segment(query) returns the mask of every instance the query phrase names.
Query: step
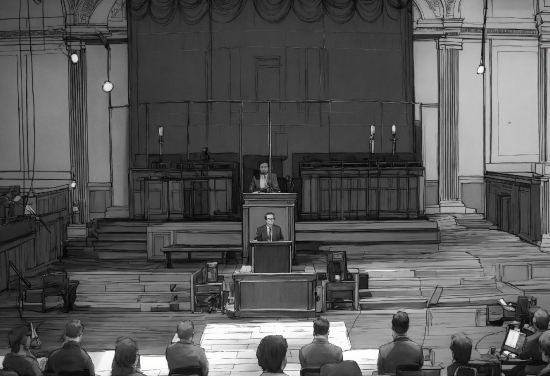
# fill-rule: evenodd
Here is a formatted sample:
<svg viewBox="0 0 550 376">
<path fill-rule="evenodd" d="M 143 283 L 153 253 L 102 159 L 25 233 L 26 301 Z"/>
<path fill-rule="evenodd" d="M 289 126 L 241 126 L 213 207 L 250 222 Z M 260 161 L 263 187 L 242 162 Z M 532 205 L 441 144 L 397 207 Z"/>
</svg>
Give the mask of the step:
<svg viewBox="0 0 550 376">
<path fill-rule="evenodd" d="M 142 251 L 140 250 L 147 251 L 147 242 L 132 242 L 126 241 L 124 242 L 97 242 L 94 244 L 94 248 L 96 251 L 105 250 L 129 250 Z"/>
<path fill-rule="evenodd" d="M 116 225 L 118 226 L 98 227 L 96 231 L 98 235 L 106 233 L 146 233 L 147 231 L 147 226 L 143 227 L 129 226 L 124 226 Z"/>
<path fill-rule="evenodd" d="M 79 280 L 81 284 L 101 284 L 124 283 L 164 283 L 168 282 L 173 283 L 177 283 L 190 282 L 192 273 L 190 272 L 160 272 L 156 273 L 146 272 L 141 273 L 137 272 L 111 271 L 96 271 L 92 272 L 80 271 L 68 271 L 68 275 L 70 279 Z"/>
<path fill-rule="evenodd" d="M 128 303 L 169 303 L 176 300 L 182 302 L 190 300 L 190 291 L 185 292 L 169 293 L 142 293 L 120 292 L 90 293 L 84 293 L 78 292 L 76 303 L 77 305 L 81 301 L 89 302 Z"/>
<path fill-rule="evenodd" d="M 422 292 L 419 288 L 382 288 L 380 289 L 369 289 L 370 293 L 371 293 L 371 297 L 375 298 L 382 297 L 387 297 L 406 296 L 408 297 L 413 296 L 422 297 L 421 291 Z"/>
<path fill-rule="evenodd" d="M 360 299 L 359 303 L 362 310 L 375 310 L 390 309 L 394 310 L 399 309 L 419 309 L 426 308 L 427 304 L 427 298 L 422 297 L 400 296 L 394 296 L 396 297 L 372 298 Z"/>
<path fill-rule="evenodd" d="M 137 251 L 133 250 L 129 251 L 117 250 L 119 251 L 96 251 L 97 258 L 101 260 L 147 260 L 147 254 L 146 250 L 144 251 Z"/>
<path fill-rule="evenodd" d="M 78 288 L 78 292 L 87 293 L 119 292 L 148 293 L 168 293 L 189 292 L 191 287 L 189 282 L 179 282 L 175 283 L 165 282 L 138 282 L 134 283 L 121 283 L 97 284 L 83 283 Z"/>
</svg>

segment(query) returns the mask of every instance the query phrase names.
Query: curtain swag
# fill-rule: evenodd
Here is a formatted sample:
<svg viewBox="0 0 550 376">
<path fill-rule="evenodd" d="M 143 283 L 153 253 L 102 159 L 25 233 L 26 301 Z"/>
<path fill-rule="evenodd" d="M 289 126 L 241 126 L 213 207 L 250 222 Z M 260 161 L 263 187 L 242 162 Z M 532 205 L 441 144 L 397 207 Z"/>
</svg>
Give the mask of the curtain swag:
<svg viewBox="0 0 550 376">
<path fill-rule="evenodd" d="M 326 14 L 332 21 L 341 24 L 348 23 L 356 13 L 365 22 L 375 22 L 385 12 L 392 20 L 397 20 L 400 10 L 404 9 L 411 12 L 411 0 L 252 0 L 259 16 L 264 20 L 270 23 L 275 24 L 282 22 L 292 10 L 300 20 L 311 23 L 321 21 Z M 185 24 L 198 24 L 205 16 L 211 14 L 212 20 L 217 23 L 229 23 L 239 16 L 246 4 L 247 0 L 129 0 L 130 10 L 133 19 L 140 20 L 149 15 L 157 24 L 169 24 L 178 13 Z"/>
</svg>

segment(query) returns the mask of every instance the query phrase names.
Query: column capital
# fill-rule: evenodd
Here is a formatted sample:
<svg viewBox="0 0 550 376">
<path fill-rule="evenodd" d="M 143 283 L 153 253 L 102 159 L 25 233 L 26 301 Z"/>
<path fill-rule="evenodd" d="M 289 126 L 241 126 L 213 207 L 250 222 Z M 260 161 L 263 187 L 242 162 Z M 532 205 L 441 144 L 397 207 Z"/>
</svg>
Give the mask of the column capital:
<svg viewBox="0 0 550 376">
<path fill-rule="evenodd" d="M 543 11 L 536 14 L 535 19 L 539 37 L 539 44 L 540 48 L 550 48 L 550 11 Z"/>
<path fill-rule="evenodd" d="M 460 36 L 462 27 L 463 19 L 459 18 L 443 18 L 441 21 L 443 34 L 438 40 L 437 45 L 438 49 L 455 49 L 462 50 L 462 39 Z"/>
<path fill-rule="evenodd" d="M 462 38 L 456 37 L 442 37 L 437 40 L 437 48 L 440 50 L 447 49 L 451 49 L 462 50 L 462 42 L 463 42 Z"/>
</svg>

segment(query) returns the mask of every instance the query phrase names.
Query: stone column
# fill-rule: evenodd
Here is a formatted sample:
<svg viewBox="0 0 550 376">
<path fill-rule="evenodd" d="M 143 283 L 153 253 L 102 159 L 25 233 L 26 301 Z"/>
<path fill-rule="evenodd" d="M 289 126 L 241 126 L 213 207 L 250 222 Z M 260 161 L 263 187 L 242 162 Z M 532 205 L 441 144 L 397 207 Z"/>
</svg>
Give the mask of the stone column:
<svg viewBox="0 0 550 376">
<path fill-rule="evenodd" d="M 459 52 L 462 48 L 462 40 L 457 38 L 451 38 L 447 36 L 438 40 L 438 71 L 439 93 L 439 204 L 441 213 L 465 213 L 465 207 L 460 198 L 458 175 L 459 152 L 458 147 L 458 97 L 459 83 L 458 76 Z"/>
</svg>

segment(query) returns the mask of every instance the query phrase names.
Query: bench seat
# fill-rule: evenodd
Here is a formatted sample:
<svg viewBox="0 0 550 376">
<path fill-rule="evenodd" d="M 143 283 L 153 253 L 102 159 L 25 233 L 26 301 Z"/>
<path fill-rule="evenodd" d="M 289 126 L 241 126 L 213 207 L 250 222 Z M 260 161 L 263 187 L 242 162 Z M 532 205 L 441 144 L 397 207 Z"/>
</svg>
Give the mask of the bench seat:
<svg viewBox="0 0 550 376">
<path fill-rule="evenodd" d="M 221 252 L 224 260 L 227 252 L 243 252 L 243 246 L 225 245 L 220 244 L 218 245 L 203 245 L 175 244 L 167 247 L 163 247 L 159 250 L 165 254 L 166 268 L 172 268 L 172 256 L 171 258 L 173 252 L 188 252 L 188 259 L 191 259 L 191 254 L 194 252 Z"/>
</svg>

